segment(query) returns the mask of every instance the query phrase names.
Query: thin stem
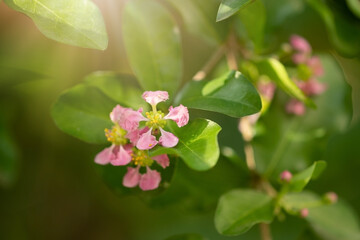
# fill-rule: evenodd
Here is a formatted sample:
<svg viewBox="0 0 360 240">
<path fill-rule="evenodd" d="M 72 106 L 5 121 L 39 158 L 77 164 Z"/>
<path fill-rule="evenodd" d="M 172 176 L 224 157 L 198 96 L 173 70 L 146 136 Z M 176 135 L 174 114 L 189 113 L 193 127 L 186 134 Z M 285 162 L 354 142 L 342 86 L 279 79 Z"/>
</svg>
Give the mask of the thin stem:
<svg viewBox="0 0 360 240">
<path fill-rule="evenodd" d="M 229 69 L 234 70 L 238 70 L 237 55 L 238 46 L 235 32 L 233 30 L 229 35 L 227 42 L 227 51 L 226 53 L 227 63 L 229 67 Z"/>
<path fill-rule="evenodd" d="M 260 223 L 259 226 L 260 226 L 261 238 L 263 240 L 272 240 L 270 229 L 270 226 L 268 224 L 264 223 Z"/>
<path fill-rule="evenodd" d="M 246 143 L 245 148 L 245 152 L 247 167 L 248 165 L 249 170 L 254 171 L 256 170 L 256 164 L 254 155 L 254 151 L 252 145 L 250 143 Z"/>
<path fill-rule="evenodd" d="M 193 80 L 197 81 L 201 81 L 202 80 L 207 76 L 220 60 L 224 55 L 225 51 L 225 45 L 221 45 L 217 50 L 205 64 L 201 70 L 197 72 L 193 78 Z"/>
</svg>

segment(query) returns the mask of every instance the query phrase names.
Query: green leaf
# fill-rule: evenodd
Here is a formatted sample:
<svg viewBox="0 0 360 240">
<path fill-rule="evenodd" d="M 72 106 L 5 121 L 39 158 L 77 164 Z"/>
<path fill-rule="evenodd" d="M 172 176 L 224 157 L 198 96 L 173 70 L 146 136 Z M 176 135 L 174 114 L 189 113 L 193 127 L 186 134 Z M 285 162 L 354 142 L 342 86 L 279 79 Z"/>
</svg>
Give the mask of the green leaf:
<svg viewBox="0 0 360 240">
<path fill-rule="evenodd" d="M 110 128 L 113 124 L 108 116 L 117 103 L 126 106 L 136 107 L 138 100 L 134 100 L 137 96 L 140 100 L 141 92 L 134 84 L 135 82 L 134 78 L 124 75 L 118 75 L 111 73 L 103 72 L 99 72 L 89 76 L 84 83 L 76 85 L 59 96 L 52 108 L 51 114 L 57 126 L 63 131 L 86 142 L 93 143 L 106 143 L 106 139 L 104 133 L 104 128 Z"/>
<path fill-rule="evenodd" d="M 214 167 L 217 162 L 220 153 L 217 138 L 218 133 L 220 132 L 221 128 L 218 124 L 209 120 L 201 119 L 197 119 L 185 126 L 180 128 L 175 123 L 171 121 L 168 128 L 174 134 L 179 138 L 179 142 L 176 147 L 172 148 L 156 147 L 151 153 L 153 156 L 167 153 L 170 154 L 176 154 L 180 156 L 185 162 L 189 167 L 195 170 L 204 171 Z"/>
<path fill-rule="evenodd" d="M 310 209 L 309 216 L 305 219 L 310 222 L 311 227 L 313 228 L 315 232 L 325 239 L 334 240 L 360 240 L 360 233 L 359 222 L 354 210 L 350 207 L 343 201 L 339 201 L 338 203 L 330 205 L 323 206 L 316 208 Z"/>
<path fill-rule="evenodd" d="M 274 207 L 272 198 L 263 193 L 252 190 L 235 189 L 225 194 L 220 198 L 215 214 L 215 226 L 219 233 L 230 236 L 242 234 L 250 229 L 255 224 L 263 222 L 270 223 L 273 218 Z"/>
<path fill-rule="evenodd" d="M 165 90 L 169 92 L 170 96 L 174 94 L 180 83 L 182 75 L 182 56 L 179 29 L 171 15 L 162 5 L 155 1 L 141 0 L 134 0 L 127 2 L 123 16 L 123 33 L 125 45 L 131 66 L 141 85 L 146 90 Z"/>
<path fill-rule="evenodd" d="M 256 0 L 246 8 L 239 12 L 238 16 L 245 28 L 248 36 L 252 41 L 255 47 L 255 50 L 259 52 L 263 45 L 266 21 L 266 10 L 262 0 Z"/>
<path fill-rule="evenodd" d="M 260 97 L 255 88 L 245 77 L 244 75 L 239 72 L 232 71 L 221 77 L 208 82 L 204 81 L 190 81 L 183 89 L 175 101 L 183 104 L 188 107 L 198 109 L 222 113 L 234 117 L 240 117 L 252 114 L 261 111 L 261 102 Z"/>
<path fill-rule="evenodd" d="M 304 192 L 294 193 L 289 193 L 284 196 L 281 200 L 280 204 L 288 213 L 293 214 L 297 214 L 301 209 L 318 207 L 324 205 L 324 203 L 320 197 L 316 194 L 308 191 L 302 191 Z"/>
<path fill-rule="evenodd" d="M 244 8 L 252 2 L 254 0 L 223 0 L 220 6 L 219 7 L 216 20 L 218 22 L 228 18 L 233 15 L 238 11 Z"/>
<path fill-rule="evenodd" d="M 289 190 L 292 191 L 299 192 L 308 184 L 311 179 L 316 179 L 326 167 L 326 162 L 324 161 L 318 161 L 313 163 L 310 167 L 306 169 L 301 172 L 294 175 L 289 184 Z"/>
<path fill-rule="evenodd" d="M 345 16 L 341 15 L 337 12 L 333 12 L 323 1 L 319 0 L 306 0 L 309 4 L 320 16 L 324 22 L 326 27 L 329 34 L 330 40 L 334 46 L 340 53 L 349 57 L 358 56 L 360 53 L 360 47 L 359 43 L 360 37 L 360 28 L 357 22 L 352 22 Z"/>
<path fill-rule="evenodd" d="M 269 58 L 260 61 L 257 63 L 258 69 L 260 74 L 268 76 L 274 82 L 287 93 L 291 96 L 292 96 L 302 101 L 309 106 L 314 107 L 315 107 L 315 105 L 311 99 L 307 98 L 304 94 L 290 78 L 283 64 L 277 60 L 273 58 Z"/>
<path fill-rule="evenodd" d="M 349 8 L 353 13 L 355 15 L 359 18 L 360 18 L 360 2 L 357 0 L 347 0 L 347 4 Z"/>
<path fill-rule="evenodd" d="M 0 89 L 3 90 L 7 91 L 9 86 L 17 85 L 18 84 L 25 83 L 30 81 L 44 79 L 48 78 L 48 77 L 42 74 L 36 72 L 23 69 L 22 69 L 0 66 Z"/>
<path fill-rule="evenodd" d="M 89 0 L 64 0 L 60 1 L 56 0 L 6 0 L 5 3 L 10 7 L 29 16 L 44 35 L 49 38 L 63 43 L 81 47 L 98 49 L 103 50 L 107 48 L 108 40 L 105 25 L 101 13 L 95 4 Z"/>
<path fill-rule="evenodd" d="M 179 235 L 174 236 L 164 239 L 167 240 L 205 240 L 207 239 L 202 236 L 198 234 L 181 234 Z"/>
</svg>

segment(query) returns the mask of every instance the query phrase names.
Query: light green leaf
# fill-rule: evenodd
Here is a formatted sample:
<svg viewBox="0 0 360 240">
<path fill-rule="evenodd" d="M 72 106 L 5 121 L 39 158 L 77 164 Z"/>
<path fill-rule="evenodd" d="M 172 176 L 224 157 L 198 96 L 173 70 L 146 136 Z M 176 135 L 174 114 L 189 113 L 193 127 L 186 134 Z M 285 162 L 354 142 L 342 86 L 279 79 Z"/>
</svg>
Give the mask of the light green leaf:
<svg viewBox="0 0 360 240">
<path fill-rule="evenodd" d="M 347 4 L 349 8 L 353 13 L 354 14 L 359 18 L 360 18 L 360 2 L 357 0 L 347 0 Z"/>
<path fill-rule="evenodd" d="M 319 234 L 322 238 L 330 240 L 360 240 L 360 233 L 359 222 L 357 216 L 353 213 L 356 212 L 343 201 L 339 201 L 338 203 L 319 207 L 310 209 L 308 217 L 306 218 L 310 223 L 311 226 L 317 234 Z"/>
<path fill-rule="evenodd" d="M 165 239 L 167 240 L 205 240 L 207 239 L 202 236 L 198 234 L 181 234 L 179 235 L 174 236 L 167 238 Z"/>
<path fill-rule="evenodd" d="M 254 86 L 246 79 L 244 75 L 239 72 L 232 71 L 221 77 L 208 82 L 204 81 L 191 81 L 185 86 L 175 101 L 181 103 L 190 108 L 212 111 L 222 113 L 234 117 L 240 117 L 252 114 L 261 111 L 261 99 Z"/>
<path fill-rule="evenodd" d="M 98 49 L 103 50 L 107 48 L 108 40 L 105 25 L 101 13 L 96 5 L 91 0 L 29 0 L 6 0 L 5 3 L 10 7 L 25 14 L 31 18 L 42 33 L 49 38 L 63 43 L 81 47 Z"/>
<path fill-rule="evenodd" d="M 273 218 L 274 207 L 272 198 L 263 193 L 252 190 L 248 190 L 236 189 L 224 194 L 220 199 L 215 214 L 215 225 L 218 232 L 224 235 L 238 235 L 243 233 L 250 229 L 255 224 L 263 222 L 270 223 Z"/>
<path fill-rule="evenodd" d="M 134 85 L 135 81 L 132 77 L 123 75 L 116 75 L 112 73 L 100 72 L 89 76 L 84 83 L 78 85 L 64 92 L 56 101 L 52 108 L 52 116 L 57 126 L 63 131 L 86 142 L 93 143 L 106 143 L 106 139 L 104 133 L 104 128 L 110 128 L 112 125 L 109 115 L 113 108 L 118 104 L 125 106 L 137 107 L 138 100 L 135 100 L 137 95 L 140 100 L 141 91 Z"/>
<path fill-rule="evenodd" d="M 324 205 L 324 203 L 320 197 L 314 193 L 307 191 L 302 191 L 304 192 L 294 193 L 289 193 L 284 196 L 281 200 L 280 204 L 287 212 L 291 214 L 295 214 L 299 212 L 301 209 L 318 207 Z"/>
<path fill-rule="evenodd" d="M 308 184 L 311 179 L 316 179 L 322 172 L 326 167 L 326 162 L 324 161 L 318 161 L 313 163 L 310 167 L 294 175 L 289 184 L 289 190 L 292 191 L 299 192 Z"/>
<path fill-rule="evenodd" d="M 315 105 L 311 99 L 307 98 L 304 94 L 290 78 L 283 64 L 277 60 L 273 58 L 267 58 L 269 59 L 264 59 L 260 61 L 257 63 L 258 69 L 260 74 L 268 76 L 272 81 L 276 82 L 277 85 L 290 95 L 302 101 L 309 106 L 314 107 L 315 107 Z"/>
<path fill-rule="evenodd" d="M 244 8 L 252 2 L 254 0 L 223 0 L 218 10 L 216 21 L 218 22 L 228 18 L 233 15 L 238 11 Z"/>
<path fill-rule="evenodd" d="M 179 29 L 171 15 L 161 4 L 155 1 L 141 0 L 133 0 L 127 2 L 123 16 L 123 33 L 125 45 L 131 66 L 141 85 L 146 90 L 165 90 L 169 92 L 170 96 L 175 92 L 181 80 L 182 72 L 182 55 Z"/>
<path fill-rule="evenodd" d="M 200 171 L 204 171 L 214 167 L 217 162 L 220 153 L 218 143 L 217 136 L 221 129 L 219 125 L 209 120 L 201 119 L 197 119 L 185 126 L 180 128 L 173 122 L 169 122 L 169 130 L 179 138 L 179 143 L 173 148 L 156 147 L 151 153 L 153 156 L 167 153 L 170 154 L 176 154 L 180 156 L 190 168 Z"/>
<path fill-rule="evenodd" d="M 44 79 L 49 77 L 42 74 L 32 71 L 21 69 L 8 67 L 0 66 L 0 89 L 3 90 L 7 91 L 9 86 L 11 86 L 31 81 Z"/>
<path fill-rule="evenodd" d="M 319 0 L 306 0 L 309 4 L 320 16 L 324 22 L 327 28 L 329 34 L 330 40 L 336 49 L 342 54 L 350 57 L 354 56 L 358 56 L 360 53 L 360 47 L 359 43 L 360 39 L 360 28 L 357 24 L 350 21 L 345 17 L 337 13 L 332 11 L 323 1 Z"/>
</svg>

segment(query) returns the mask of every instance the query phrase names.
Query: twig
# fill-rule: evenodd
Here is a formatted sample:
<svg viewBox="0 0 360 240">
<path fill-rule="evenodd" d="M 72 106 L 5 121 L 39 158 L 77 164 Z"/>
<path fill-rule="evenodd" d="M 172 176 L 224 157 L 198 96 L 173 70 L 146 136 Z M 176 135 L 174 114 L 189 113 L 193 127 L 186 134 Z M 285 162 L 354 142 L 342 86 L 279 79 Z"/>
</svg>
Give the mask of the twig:
<svg viewBox="0 0 360 240">
<path fill-rule="evenodd" d="M 234 32 L 232 32 L 229 36 L 227 43 L 227 50 L 226 54 L 227 62 L 228 65 L 231 70 L 238 70 L 237 56 L 236 51 L 238 48 L 237 43 L 236 36 Z"/>
<path fill-rule="evenodd" d="M 261 238 L 263 240 L 272 240 L 270 229 L 269 225 L 265 223 L 260 223 L 259 226 L 260 226 Z"/>
<path fill-rule="evenodd" d="M 225 45 L 221 45 L 217 50 L 206 63 L 201 70 L 197 72 L 193 78 L 193 80 L 198 81 L 199 81 L 203 80 L 216 65 L 218 62 L 223 56 L 225 52 Z"/>
</svg>

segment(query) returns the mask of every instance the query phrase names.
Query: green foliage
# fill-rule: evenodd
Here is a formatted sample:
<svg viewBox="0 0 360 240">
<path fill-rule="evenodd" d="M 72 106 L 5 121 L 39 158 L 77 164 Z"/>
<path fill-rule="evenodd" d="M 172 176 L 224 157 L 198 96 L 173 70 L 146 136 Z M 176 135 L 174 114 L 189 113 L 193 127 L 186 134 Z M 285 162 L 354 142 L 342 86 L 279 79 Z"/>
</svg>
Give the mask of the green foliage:
<svg viewBox="0 0 360 240">
<path fill-rule="evenodd" d="M 360 231 L 359 222 L 357 217 L 352 209 L 343 201 L 339 201 L 338 203 L 331 205 L 323 206 L 315 208 L 310 209 L 307 219 L 316 233 L 325 239 L 334 240 L 360 240 Z"/>
<path fill-rule="evenodd" d="M 167 240 L 205 240 L 207 239 L 198 234 L 181 234 L 179 235 L 174 236 L 164 239 Z"/>
<path fill-rule="evenodd" d="M 215 215 L 215 225 L 218 231 L 222 234 L 232 236 L 241 234 L 249 230 L 254 225 L 258 223 L 264 222 L 268 223 L 272 221 L 273 218 L 274 206 L 272 198 L 263 193 L 252 190 L 235 189 L 225 194 L 220 198 Z"/>
<path fill-rule="evenodd" d="M 49 38 L 63 43 L 81 47 L 98 49 L 103 50 L 107 48 L 108 40 L 105 25 L 101 13 L 95 4 L 89 0 L 64 0 L 60 1 L 54 0 L 6 0 L 5 3 L 10 7 L 17 11 L 24 13 L 31 18 L 42 33 Z"/>
<path fill-rule="evenodd" d="M 26 83 L 30 81 L 38 80 L 47 78 L 48 77 L 44 75 L 36 72 L 27 70 L 8 67 L 0 66 L 0 91 L 3 90 L 8 90 L 8 87 L 23 83 Z"/>
<path fill-rule="evenodd" d="M 284 196 L 281 200 L 281 206 L 289 213 L 294 214 L 298 214 L 298 213 L 301 209 L 318 207 L 324 205 L 324 203 L 320 197 L 314 193 L 309 191 L 302 191 L 304 192 L 294 193 L 289 193 Z"/>
<path fill-rule="evenodd" d="M 326 162 L 324 161 L 317 161 L 312 165 L 308 168 L 294 175 L 289 184 L 289 190 L 292 191 L 299 192 L 308 184 L 311 179 L 316 179 L 326 167 Z"/>
<path fill-rule="evenodd" d="M 216 21 L 221 21 L 228 18 L 233 15 L 240 10 L 244 8 L 254 0 L 222 0 L 222 2 L 218 10 Z"/>
<path fill-rule="evenodd" d="M 348 0 L 346 1 L 348 6 L 355 16 L 356 15 L 359 19 L 360 17 L 360 2 L 356 0 Z"/>
<path fill-rule="evenodd" d="M 142 87 L 147 90 L 167 90 L 171 97 L 179 85 L 182 75 L 182 57 L 180 37 L 180 32 L 176 23 L 171 15 L 162 5 L 155 1 L 139 0 L 135 0 L 127 2 L 123 15 L 123 36 L 128 57 L 132 68 Z"/>
<path fill-rule="evenodd" d="M 259 74 L 267 76 L 279 86 L 283 90 L 290 95 L 300 100 L 306 104 L 307 105 L 313 107 L 315 106 L 313 102 L 308 98 L 304 95 L 304 94 L 290 78 L 283 64 L 277 60 L 273 58 L 267 58 L 269 59 L 264 59 L 258 62 L 257 65 L 259 70 Z"/>
<path fill-rule="evenodd" d="M 216 163 L 219 157 L 219 149 L 218 145 L 217 136 L 221 128 L 218 124 L 209 120 L 201 119 L 197 119 L 191 122 L 187 125 L 181 128 L 177 127 L 176 123 L 172 122 L 168 125 L 171 132 L 175 134 L 179 138 L 179 142 L 174 148 L 170 148 L 158 147 L 151 151 L 153 156 L 167 153 L 170 154 L 176 154 L 181 157 L 190 168 L 201 171 L 207 170 L 213 167 Z"/>
<path fill-rule="evenodd" d="M 133 107 L 140 101 L 135 99 L 140 99 L 141 93 L 133 78 L 125 75 L 118 75 L 111 73 L 104 72 L 104 73 L 99 72 L 89 76 L 84 83 L 78 85 L 64 92 L 57 100 L 53 106 L 52 111 L 52 116 L 57 126 L 63 131 L 86 142 L 93 143 L 107 143 L 104 133 L 104 129 L 112 126 L 109 114 L 116 105 L 120 103 L 126 106 L 132 105 Z"/>
<path fill-rule="evenodd" d="M 198 109 L 222 113 L 234 117 L 240 117 L 252 114 L 261 111 L 261 102 L 260 97 L 253 85 L 239 72 L 232 71 L 223 76 L 208 82 L 204 81 L 190 81 L 183 89 L 175 101 L 183 104 L 188 107 Z"/>
</svg>

